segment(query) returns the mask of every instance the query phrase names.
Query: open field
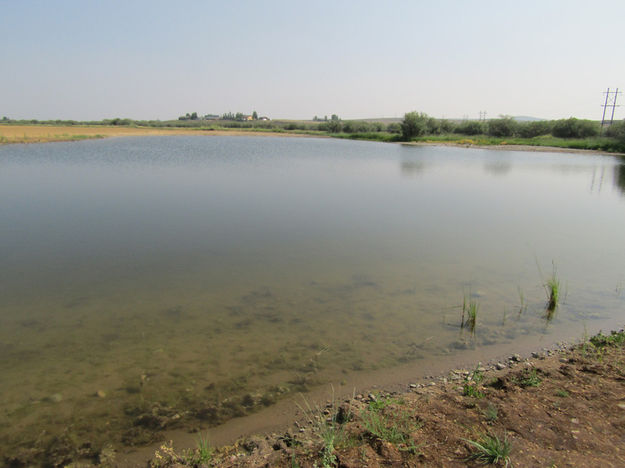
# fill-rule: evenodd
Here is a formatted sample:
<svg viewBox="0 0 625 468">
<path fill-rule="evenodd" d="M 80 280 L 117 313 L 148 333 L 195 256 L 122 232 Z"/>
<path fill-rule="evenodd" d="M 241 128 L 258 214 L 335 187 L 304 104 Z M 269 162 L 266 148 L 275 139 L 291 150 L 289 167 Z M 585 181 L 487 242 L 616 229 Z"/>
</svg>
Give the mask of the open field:
<svg viewBox="0 0 625 468">
<path fill-rule="evenodd" d="M 28 125 L 6 125 L 0 124 L 0 144 L 25 143 L 38 143 L 62 141 L 74 141 L 88 139 L 94 139 L 110 137 L 158 135 L 196 135 L 200 134 L 207 135 L 268 135 L 293 136 L 293 133 L 281 133 L 238 129 L 186 128 L 159 128 L 116 126 L 72 126 Z"/>
</svg>

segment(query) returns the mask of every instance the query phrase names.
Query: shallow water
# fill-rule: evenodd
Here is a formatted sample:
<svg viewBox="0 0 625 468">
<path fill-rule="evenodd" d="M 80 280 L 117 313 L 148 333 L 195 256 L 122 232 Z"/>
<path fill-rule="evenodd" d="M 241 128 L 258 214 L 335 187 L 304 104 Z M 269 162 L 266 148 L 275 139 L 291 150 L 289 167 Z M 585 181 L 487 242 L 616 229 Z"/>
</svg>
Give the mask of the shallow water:
<svg viewBox="0 0 625 468">
<path fill-rule="evenodd" d="M 417 365 L 471 349 L 508 346 L 511 352 L 523 337 L 540 336 L 546 347 L 558 336 L 580 338 L 586 333 L 622 325 L 625 317 L 625 216 L 625 167 L 622 160 L 612 156 L 407 146 L 323 139 L 182 136 L 126 138 L 42 145 L 0 146 L 0 395 L 0 452 L 17 452 L 18 443 L 38 439 L 42 451 L 62 438 L 68 446 L 89 439 L 95 452 L 108 442 L 117 447 L 148 443 L 161 428 L 202 427 L 253 411 L 288 395 L 328 381 L 413 362 Z M 553 317 L 546 318 L 543 283 L 556 267 L 564 298 Z M 478 301 L 479 312 L 474 333 L 460 327 L 464 297 Z"/>
</svg>

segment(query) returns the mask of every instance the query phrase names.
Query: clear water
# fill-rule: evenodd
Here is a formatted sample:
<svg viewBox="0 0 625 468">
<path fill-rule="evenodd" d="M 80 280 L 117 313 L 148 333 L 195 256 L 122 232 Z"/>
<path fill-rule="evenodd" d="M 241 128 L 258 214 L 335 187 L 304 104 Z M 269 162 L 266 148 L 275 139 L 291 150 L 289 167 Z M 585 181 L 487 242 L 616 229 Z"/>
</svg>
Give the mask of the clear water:
<svg viewBox="0 0 625 468">
<path fill-rule="evenodd" d="M 625 317 L 625 164 L 612 156 L 501 151 L 439 147 L 419 147 L 324 139 L 182 136 L 129 138 L 41 145 L 0 146 L 0 408 L 0 453 L 17 452 L 19 444 L 37 439 L 43 450 L 57 438 L 118 446 L 147 443 L 161 427 L 215 424 L 321 383 L 369 371 L 495 345 L 513 350 L 525 336 L 541 336 L 545 346 L 558 337 L 580 338 L 584 332 L 624 325 Z M 565 297 L 553 317 L 546 318 L 544 282 L 555 264 Z M 464 296 L 480 303 L 474 334 L 460 327 Z M 141 415 L 157 407 L 160 421 L 143 425 Z"/>
</svg>

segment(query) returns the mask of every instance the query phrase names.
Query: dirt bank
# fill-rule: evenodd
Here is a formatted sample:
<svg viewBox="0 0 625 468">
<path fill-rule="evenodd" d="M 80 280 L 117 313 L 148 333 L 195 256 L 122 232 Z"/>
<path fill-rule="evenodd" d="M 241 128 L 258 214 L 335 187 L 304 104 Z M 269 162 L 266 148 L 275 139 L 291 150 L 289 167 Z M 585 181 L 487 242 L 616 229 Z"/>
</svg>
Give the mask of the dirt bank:
<svg viewBox="0 0 625 468">
<path fill-rule="evenodd" d="M 183 451 L 164 443 L 149 463 L 155 467 L 192 466 L 254 467 L 267 466 L 290 467 L 337 466 L 341 467 L 416 466 L 480 466 L 481 462 L 500 457 L 496 464 L 511 463 L 515 466 L 625 466 L 625 331 L 604 336 L 600 334 L 581 344 L 555 351 L 534 352 L 526 358 L 516 355 L 488 366 L 456 370 L 427 382 L 410 384 L 403 392 L 378 392 L 314 406 L 302 397 L 298 418 L 289 428 L 275 434 L 249 437 L 233 445 L 209 450 L 202 436 L 198 435 L 198 449 Z M 492 445 L 490 452 L 480 450 L 478 446 Z"/>
</svg>

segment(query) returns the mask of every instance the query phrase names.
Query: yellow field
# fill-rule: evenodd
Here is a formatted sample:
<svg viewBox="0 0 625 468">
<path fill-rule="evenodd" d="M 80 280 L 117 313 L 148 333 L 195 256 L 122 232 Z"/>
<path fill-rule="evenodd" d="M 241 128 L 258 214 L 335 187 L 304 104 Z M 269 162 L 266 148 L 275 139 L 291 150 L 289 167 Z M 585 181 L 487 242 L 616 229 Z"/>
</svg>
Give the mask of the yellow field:
<svg viewBox="0 0 625 468">
<path fill-rule="evenodd" d="M 156 135 L 234 135 L 293 136 L 289 134 L 280 133 L 259 132 L 240 130 L 207 130 L 176 128 L 178 129 L 121 127 L 115 126 L 60 126 L 38 125 L 12 125 L 0 124 L 0 144 L 21 143 L 35 143 L 61 141 L 69 141 L 96 138 L 127 136 Z"/>
</svg>

